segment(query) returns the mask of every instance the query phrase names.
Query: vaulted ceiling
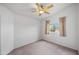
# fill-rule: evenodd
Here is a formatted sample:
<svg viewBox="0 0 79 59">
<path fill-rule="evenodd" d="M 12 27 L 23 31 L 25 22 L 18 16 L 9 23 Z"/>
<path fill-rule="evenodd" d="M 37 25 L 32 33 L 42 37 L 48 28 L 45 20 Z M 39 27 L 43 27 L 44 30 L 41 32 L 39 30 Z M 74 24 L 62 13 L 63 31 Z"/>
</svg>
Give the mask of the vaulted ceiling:
<svg viewBox="0 0 79 59">
<path fill-rule="evenodd" d="M 5 3 L 7 4 L 2 4 L 4 5 L 11 10 L 16 13 L 19 14 L 26 16 L 37 18 L 41 18 L 42 16 L 42 18 L 47 17 L 63 9 L 64 8 L 68 7 L 68 6 L 72 4 L 68 3 L 51 3 L 55 6 L 48 12 L 51 14 L 43 14 L 40 16 L 36 15 L 34 11 L 33 13 L 32 11 L 35 6 L 34 5 L 36 4 L 32 3 Z M 49 3 L 41 3 L 45 5 Z"/>
</svg>

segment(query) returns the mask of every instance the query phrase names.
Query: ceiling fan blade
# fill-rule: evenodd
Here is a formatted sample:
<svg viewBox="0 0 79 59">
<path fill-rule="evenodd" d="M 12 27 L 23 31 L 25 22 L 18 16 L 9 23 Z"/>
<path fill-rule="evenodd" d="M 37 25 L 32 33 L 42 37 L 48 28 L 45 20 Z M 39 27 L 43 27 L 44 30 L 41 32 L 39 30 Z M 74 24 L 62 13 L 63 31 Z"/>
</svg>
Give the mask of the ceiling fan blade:
<svg viewBox="0 0 79 59">
<path fill-rule="evenodd" d="M 49 11 L 53 6 L 54 5 L 50 4 L 48 5 L 43 9 L 44 13 L 48 13 L 49 15 Z"/>
<path fill-rule="evenodd" d="M 39 15 L 40 16 L 41 16 L 40 12 Z"/>
<path fill-rule="evenodd" d="M 48 12 L 43 12 L 49 14 L 51 13 Z"/>
<path fill-rule="evenodd" d="M 40 6 L 40 4 L 38 3 L 36 3 L 36 6 Z"/>
<path fill-rule="evenodd" d="M 36 7 L 37 5 L 36 9 L 40 10 L 38 11 L 43 10 L 43 5 L 39 4 L 41 3 L 36 3 Z"/>
<path fill-rule="evenodd" d="M 53 6 L 54 5 L 50 4 L 46 7 L 49 9 L 53 7 Z"/>
<path fill-rule="evenodd" d="M 54 5 L 50 4 L 46 6 L 45 9 L 49 9 L 53 7 L 53 6 Z"/>
<path fill-rule="evenodd" d="M 40 16 L 42 15 L 38 12 L 35 13 L 39 16 Z"/>
</svg>

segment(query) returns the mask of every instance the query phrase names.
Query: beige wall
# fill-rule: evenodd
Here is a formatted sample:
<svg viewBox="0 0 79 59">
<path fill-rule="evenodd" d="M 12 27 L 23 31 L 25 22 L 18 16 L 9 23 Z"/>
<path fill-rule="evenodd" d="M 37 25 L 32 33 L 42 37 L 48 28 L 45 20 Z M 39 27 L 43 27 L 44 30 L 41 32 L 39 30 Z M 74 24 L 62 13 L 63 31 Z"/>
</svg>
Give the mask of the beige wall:
<svg viewBox="0 0 79 59">
<path fill-rule="evenodd" d="M 74 4 L 70 6 L 69 6 L 66 8 L 65 8 L 62 10 L 53 15 L 46 18 L 44 20 L 42 24 L 43 24 L 42 27 L 43 28 L 42 31 L 42 38 L 45 40 L 59 44 L 70 48 L 78 50 L 77 49 L 77 18 L 76 5 Z M 58 34 L 53 32 L 48 35 L 46 35 L 44 34 L 45 30 L 44 32 L 45 28 L 44 30 L 45 26 L 45 20 L 51 20 L 51 22 L 56 21 L 58 21 L 59 17 L 63 17 L 64 15 L 66 18 L 66 37 L 62 37 L 58 35 Z"/>
<path fill-rule="evenodd" d="M 78 13 L 77 11 L 78 19 L 77 23 L 78 22 L 77 24 L 78 26 L 77 25 L 78 37 L 77 42 L 78 50 L 79 52 L 79 8 L 79 4 L 77 4 L 77 9 Z"/>
<path fill-rule="evenodd" d="M 14 20 L 13 22 L 14 18 L 14 14 L 9 10 L 5 7 L 1 5 L 0 6 L 0 15 L 1 23 L 0 21 L 1 27 L 0 25 L 1 31 L 1 37 L 0 42 L 1 40 L 1 46 L 0 51 L 1 49 L 1 54 L 6 54 L 13 50 L 14 46 Z"/>
<path fill-rule="evenodd" d="M 18 14 L 15 14 L 15 20 L 14 29 L 15 27 L 14 33 L 15 37 L 14 42 L 14 46 L 15 48 L 20 47 L 27 44 L 34 42 L 40 39 L 39 37 L 40 35 L 40 21 L 37 19 L 32 18 L 27 16 L 23 16 Z"/>
<path fill-rule="evenodd" d="M 0 55 L 1 53 L 1 15 L 0 17 Z"/>
</svg>

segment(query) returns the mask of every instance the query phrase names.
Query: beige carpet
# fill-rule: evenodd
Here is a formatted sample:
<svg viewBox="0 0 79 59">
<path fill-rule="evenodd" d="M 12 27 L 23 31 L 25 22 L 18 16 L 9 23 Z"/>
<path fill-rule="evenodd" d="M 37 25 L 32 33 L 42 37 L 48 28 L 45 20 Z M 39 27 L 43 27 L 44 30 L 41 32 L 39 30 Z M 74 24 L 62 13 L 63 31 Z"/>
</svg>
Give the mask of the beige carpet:
<svg viewBox="0 0 79 59">
<path fill-rule="evenodd" d="M 11 55 L 76 55 L 76 52 L 75 51 L 61 46 L 54 44 L 48 43 L 50 42 L 42 41 L 37 41 L 37 42 L 30 44 L 24 46 L 13 50 L 13 51 L 8 54 Z"/>
</svg>

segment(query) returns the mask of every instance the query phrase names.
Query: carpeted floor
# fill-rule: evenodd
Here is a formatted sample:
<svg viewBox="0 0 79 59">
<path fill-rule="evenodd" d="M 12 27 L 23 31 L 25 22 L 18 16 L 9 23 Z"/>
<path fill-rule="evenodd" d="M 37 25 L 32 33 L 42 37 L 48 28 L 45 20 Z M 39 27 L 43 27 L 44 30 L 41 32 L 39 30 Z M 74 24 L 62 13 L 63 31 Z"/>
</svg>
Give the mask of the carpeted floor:
<svg viewBox="0 0 79 59">
<path fill-rule="evenodd" d="M 75 51 L 61 46 L 54 44 L 48 43 L 50 42 L 42 41 L 37 41 L 37 42 L 30 44 L 24 46 L 13 50 L 13 51 L 8 54 L 11 55 L 76 55 L 76 52 Z"/>
</svg>

